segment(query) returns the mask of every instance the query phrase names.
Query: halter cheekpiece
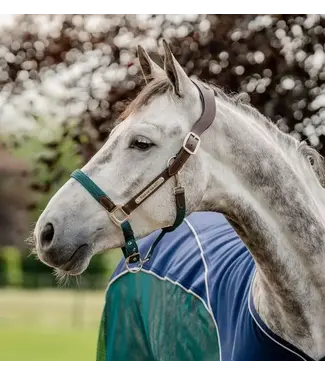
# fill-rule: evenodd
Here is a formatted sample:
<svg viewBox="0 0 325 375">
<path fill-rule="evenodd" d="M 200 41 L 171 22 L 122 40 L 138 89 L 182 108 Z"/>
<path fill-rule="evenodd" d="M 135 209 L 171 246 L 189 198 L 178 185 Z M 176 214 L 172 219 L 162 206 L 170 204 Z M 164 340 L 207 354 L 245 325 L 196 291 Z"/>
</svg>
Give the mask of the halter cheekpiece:
<svg viewBox="0 0 325 375">
<path fill-rule="evenodd" d="M 137 194 L 124 205 L 120 206 L 115 205 L 103 190 L 88 177 L 85 173 L 80 170 L 75 170 L 70 176 L 76 180 L 108 211 L 108 215 L 115 225 L 121 228 L 124 236 L 125 243 L 122 249 L 125 259 L 126 266 L 129 271 L 135 273 L 140 271 L 142 267 L 150 258 L 156 246 L 165 234 L 174 230 L 182 223 L 186 215 L 185 190 L 183 186 L 179 183 L 179 174 L 186 161 L 191 155 L 195 155 L 200 145 L 200 136 L 211 125 L 214 120 L 216 112 L 216 107 L 214 93 L 212 89 L 204 85 L 200 81 L 193 82 L 198 89 L 203 109 L 201 116 L 184 139 L 182 147 L 177 154 L 169 159 L 166 168 Z M 145 257 L 141 259 L 140 255 L 133 231 L 129 221 L 129 215 L 174 175 L 176 183 L 173 192 L 175 197 L 176 209 L 176 219 L 172 226 L 163 228 L 161 232 L 152 245 Z M 130 264 L 136 265 L 132 268 Z"/>
</svg>

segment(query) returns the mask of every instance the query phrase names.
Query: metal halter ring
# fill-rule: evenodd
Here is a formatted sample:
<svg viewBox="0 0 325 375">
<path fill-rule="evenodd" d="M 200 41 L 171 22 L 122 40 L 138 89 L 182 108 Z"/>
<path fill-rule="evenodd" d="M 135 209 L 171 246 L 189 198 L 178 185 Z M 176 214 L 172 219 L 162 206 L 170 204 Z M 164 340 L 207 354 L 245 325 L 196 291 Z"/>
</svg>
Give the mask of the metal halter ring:
<svg viewBox="0 0 325 375">
<path fill-rule="evenodd" d="M 167 167 L 169 168 L 171 164 L 171 163 L 175 158 L 176 160 L 176 156 L 173 156 L 169 158 L 167 163 Z M 184 167 L 184 164 L 179 171 L 178 170 L 177 174 L 180 174 L 182 171 Z"/>
<path fill-rule="evenodd" d="M 140 272 L 143 267 L 143 265 L 145 262 L 140 259 L 138 265 L 134 267 L 130 267 L 129 264 L 130 256 L 125 259 L 125 265 L 128 271 L 135 274 L 139 272 Z"/>
</svg>

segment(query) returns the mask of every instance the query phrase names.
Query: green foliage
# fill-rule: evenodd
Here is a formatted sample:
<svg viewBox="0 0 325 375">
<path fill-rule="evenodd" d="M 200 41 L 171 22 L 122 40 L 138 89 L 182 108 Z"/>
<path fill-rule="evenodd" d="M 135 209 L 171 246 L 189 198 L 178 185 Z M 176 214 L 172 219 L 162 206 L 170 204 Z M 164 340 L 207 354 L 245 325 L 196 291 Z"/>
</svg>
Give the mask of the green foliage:
<svg viewBox="0 0 325 375">
<path fill-rule="evenodd" d="M 31 221 L 35 222 L 50 199 L 57 191 L 69 178 L 72 171 L 82 166 L 82 158 L 78 151 L 78 145 L 74 139 L 75 135 L 76 127 L 73 123 L 67 123 L 60 126 L 54 126 L 37 118 L 38 124 L 37 131 L 29 136 L 24 136 L 19 138 L 10 136 L 6 140 L 6 144 L 15 156 L 23 160 L 29 165 L 32 175 L 32 187 L 35 194 L 35 203 L 30 211 Z M 42 263 L 34 257 L 28 255 L 23 250 L 21 260 L 21 272 L 23 276 L 20 281 L 25 288 L 56 287 L 58 284 L 53 273 L 52 269 Z M 78 282 L 73 280 L 65 285 L 69 288 L 102 288 L 107 284 L 109 277 L 113 270 L 112 267 L 111 256 L 106 254 L 102 254 L 94 256 L 89 266 Z M 85 137 L 81 137 L 79 141 L 88 142 Z M 2 285 L 8 285 L 8 280 L 3 280 Z M 2 272 L 0 263 L 0 278 Z"/>
<path fill-rule="evenodd" d="M 116 249 L 101 254 L 95 255 L 92 259 L 87 270 L 83 274 L 81 280 L 81 286 L 88 288 L 93 288 L 97 289 L 103 287 L 108 283 L 109 279 L 121 257 L 121 249 Z"/>
<path fill-rule="evenodd" d="M 0 251 L 0 286 L 22 286 L 23 288 L 32 289 L 48 287 L 58 288 L 59 284 L 53 272 L 52 268 L 44 264 L 33 256 L 29 256 L 25 251 L 21 252 L 15 248 L 6 248 Z M 119 249 L 94 256 L 91 261 L 89 266 L 79 279 L 71 277 L 67 283 L 60 286 L 64 288 L 82 290 L 89 289 L 104 289 L 114 269 L 121 256 Z"/>
<path fill-rule="evenodd" d="M 21 286 L 22 284 L 23 278 L 21 264 L 21 258 L 19 250 L 14 247 L 3 247 L 0 252 L 0 285 L 15 286 Z"/>
<path fill-rule="evenodd" d="M 31 212 L 31 221 L 36 221 L 40 213 L 46 206 L 50 199 L 57 191 L 69 178 L 72 171 L 82 166 L 82 158 L 78 151 L 78 146 L 74 139 L 76 128 L 75 123 L 57 124 L 53 125 L 45 122 L 38 118 L 38 125 L 35 131 L 26 136 L 21 137 L 17 136 L 6 139 L 6 144 L 14 156 L 23 160 L 29 165 L 32 175 L 32 187 L 35 193 L 35 203 Z"/>
<path fill-rule="evenodd" d="M 23 282 L 22 286 L 25 288 L 29 288 L 52 287 L 56 287 L 57 283 L 53 274 L 52 269 L 47 266 L 33 256 L 28 256 L 27 254 L 23 254 L 22 261 Z"/>
</svg>

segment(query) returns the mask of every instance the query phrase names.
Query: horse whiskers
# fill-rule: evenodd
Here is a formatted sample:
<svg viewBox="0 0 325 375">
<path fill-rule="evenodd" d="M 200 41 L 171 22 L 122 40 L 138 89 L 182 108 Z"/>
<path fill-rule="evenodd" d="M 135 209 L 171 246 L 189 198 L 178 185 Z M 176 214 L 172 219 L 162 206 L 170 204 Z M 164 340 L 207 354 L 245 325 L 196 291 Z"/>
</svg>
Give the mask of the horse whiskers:
<svg viewBox="0 0 325 375">
<path fill-rule="evenodd" d="M 29 235 L 26 239 L 25 241 L 29 247 L 35 249 L 35 242 L 34 231 L 32 230 Z M 31 250 L 34 251 L 36 250 Z"/>
<path fill-rule="evenodd" d="M 81 285 L 81 275 L 76 275 L 75 278 L 78 289 L 80 289 Z"/>
<path fill-rule="evenodd" d="M 59 269 L 54 269 L 53 273 L 56 279 L 57 283 L 60 287 L 64 287 L 68 284 L 70 279 L 69 278 L 70 275 L 67 273 Z"/>
<path fill-rule="evenodd" d="M 37 253 L 36 248 L 33 248 L 33 250 L 32 248 L 27 256 L 28 257 L 33 257 L 37 260 L 39 260 L 38 254 Z"/>
<path fill-rule="evenodd" d="M 38 258 L 37 255 L 35 240 L 35 238 L 32 231 L 26 239 L 25 242 L 26 242 L 28 246 L 30 251 L 28 255 L 28 257 L 33 255 L 37 258 Z"/>
<path fill-rule="evenodd" d="M 58 269 L 54 269 L 53 273 L 59 286 L 62 287 L 68 286 L 71 285 L 70 282 L 73 278 L 76 282 L 76 284 L 79 289 L 80 289 L 81 285 L 81 275 L 75 275 L 75 276 L 70 274 L 65 271 Z"/>
</svg>

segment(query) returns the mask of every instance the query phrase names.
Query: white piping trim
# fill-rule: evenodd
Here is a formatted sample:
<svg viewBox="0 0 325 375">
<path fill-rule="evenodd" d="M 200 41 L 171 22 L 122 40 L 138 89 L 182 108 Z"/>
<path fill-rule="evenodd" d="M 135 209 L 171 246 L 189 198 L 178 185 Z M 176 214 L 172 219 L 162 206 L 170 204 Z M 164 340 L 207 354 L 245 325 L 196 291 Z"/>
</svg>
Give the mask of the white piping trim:
<svg viewBox="0 0 325 375">
<path fill-rule="evenodd" d="M 220 361 L 222 361 L 222 350 L 220 338 L 218 325 L 217 323 L 211 307 L 209 290 L 208 283 L 208 268 L 204 253 L 202 244 L 197 233 L 195 229 L 189 221 L 185 218 L 184 220 L 192 232 L 196 240 L 198 246 L 200 250 L 200 253 L 205 270 L 205 283 L 207 298 L 209 311 L 210 311 L 213 321 L 215 325 L 218 339 L 219 350 L 220 356 Z"/>
<path fill-rule="evenodd" d="M 147 270 L 143 268 L 142 268 L 140 272 L 144 272 L 145 273 L 150 274 L 163 281 L 168 281 L 171 283 L 180 287 L 185 291 L 191 294 L 200 300 L 206 309 L 212 317 L 214 319 L 212 312 L 209 308 L 204 300 L 200 296 L 190 289 L 187 289 L 181 284 L 176 281 L 174 281 L 166 276 L 164 277 L 161 276 L 157 274 L 151 270 Z M 127 270 L 123 270 L 120 274 L 116 275 L 113 279 L 111 279 L 106 289 L 105 294 L 106 294 L 110 286 L 118 279 L 126 274 L 131 273 Z"/>
<path fill-rule="evenodd" d="M 163 281 L 167 281 L 182 288 L 186 292 L 191 294 L 197 298 L 201 301 L 208 312 L 211 313 L 209 309 L 204 300 L 200 296 L 190 289 L 186 289 L 183 285 L 178 282 L 173 280 L 168 277 L 167 276 L 163 277 L 157 274 L 151 270 L 148 270 L 143 268 L 141 271 L 142 272 L 153 275 L 154 276 Z"/>
<path fill-rule="evenodd" d="M 292 350 L 276 340 L 267 333 L 260 325 L 256 319 L 254 315 L 251 310 L 250 306 L 250 302 L 252 290 L 253 281 L 254 281 L 256 273 L 256 269 L 255 271 L 251 281 L 248 298 L 248 308 L 251 316 L 257 325 L 265 335 L 269 338 L 274 342 L 283 348 L 301 358 L 302 360 L 307 361 L 306 359 L 299 354 Z"/>
</svg>

